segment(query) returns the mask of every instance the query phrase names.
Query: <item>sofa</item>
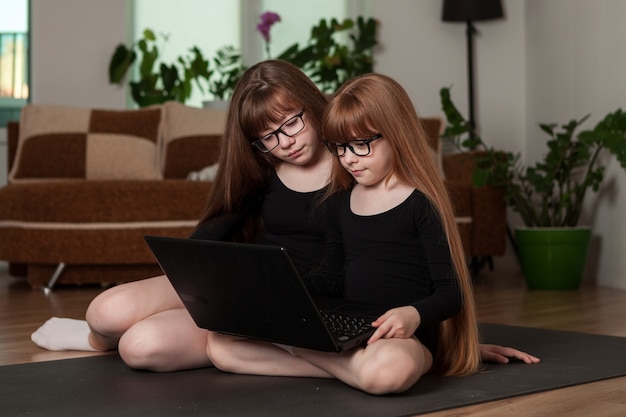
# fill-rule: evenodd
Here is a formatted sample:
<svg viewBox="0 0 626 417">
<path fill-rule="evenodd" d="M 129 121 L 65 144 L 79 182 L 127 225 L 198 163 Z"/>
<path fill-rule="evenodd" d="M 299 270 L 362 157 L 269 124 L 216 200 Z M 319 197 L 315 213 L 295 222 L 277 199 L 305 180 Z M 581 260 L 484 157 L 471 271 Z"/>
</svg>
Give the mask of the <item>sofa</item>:
<svg viewBox="0 0 626 417">
<path fill-rule="evenodd" d="M 160 270 L 144 241 L 147 234 L 180 237 L 188 237 L 203 212 L 212 182 L 188 180 L 190 175 L 216 163 L 227 110 L 195 109 L 173 101 L 161 105 L 132 110 L 106 110 L 29 104 L 23 108 L 19 121 L 8 124 L 8 184 L 0 189 L 0 259 L 8 261 L 10 274 L 26 277 L 31 287 L 48 289 L 57 284 L 112 284 L 140 279 L 160 274 Z"/>
</svg>

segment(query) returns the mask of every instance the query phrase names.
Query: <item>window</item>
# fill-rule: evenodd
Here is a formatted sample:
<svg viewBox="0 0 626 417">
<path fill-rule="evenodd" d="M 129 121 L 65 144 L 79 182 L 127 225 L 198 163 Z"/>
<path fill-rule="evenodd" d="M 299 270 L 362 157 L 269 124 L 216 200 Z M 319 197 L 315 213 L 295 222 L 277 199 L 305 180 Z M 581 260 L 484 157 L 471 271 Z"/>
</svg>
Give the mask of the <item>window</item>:
<svg viewBox="0 0 626 417">
<path fill-rule="evenodd" d="M 141 38 L 144 29 L 149 28 L 159 34 L 168 35 L 168 40 L 160 52 L 163 61 L 171 62 L 178 56 L 185 53 L 192 46 L 197 46 L 209 60 L 213 58 L 216 51 L 227 44 L 241 49 L 244 63 L 248 66 L 267 58 L 263 41 L 256 29 L 260 14 L 266 11 L 272 11 L 281 15 L 282 21 L 272 28 L 270 55 L 278 54 L 297 41 L 302 44 L 309 39 L 311 27 L 316 24 L 323 18 L 335 18 L 339 20 L 360 15 L 371 16 L 371 8 L 370 1 L 358 0 L 319 0 L 305 4 L 291 0 L 241 0 L 237 1 L 211 0 L 133 0 L 131 41 Z M 197 106 L 201 106 L 202 101 L 207 99 L 208 95 L 196 90 L 186 104 Z M 172 18 L 174 16 L 184 16 L 184 19 Z"/>
<path fill-rule="evenodd" d="M 29 0 L 0 0 L 0 9 L 2 13 L 0 17 L 0 126 L 5 126 L 8 120 L 18 120 L 21 108 L 29 99 L 29 53 L 28 20 Z"/>
<path fill-rule="evenodd" d="M 133 0 L 133 15 L 131 32 L 133 41 L 141 38 L 146 28 L 152 29 L 159 39 L 159 61 L 171 63 L 180 55 L 188 55 L 190 47 L 197 46 L 207 59 L 211 59 L 217 50 L 226 45 L 241 46 L 241 40 L 239 18 L 241 14 L 240 1 L 208 0 Z M 207 99 L 207 95 L 194 88 L 191 98 L 186 103 L 195 106 L 201 106 L 202 101 Z M 163 42 L 163 36 L 167 37 L 167 41 Z"/>
</svg>

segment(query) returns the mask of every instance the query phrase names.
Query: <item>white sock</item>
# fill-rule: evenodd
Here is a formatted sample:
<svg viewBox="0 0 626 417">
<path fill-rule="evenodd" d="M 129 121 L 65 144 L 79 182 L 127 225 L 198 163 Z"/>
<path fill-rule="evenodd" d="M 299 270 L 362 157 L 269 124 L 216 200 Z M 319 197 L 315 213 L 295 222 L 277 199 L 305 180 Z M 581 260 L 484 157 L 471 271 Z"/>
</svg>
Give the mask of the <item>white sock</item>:
<svg viewBox="0 0 626 417">
<path fill-rule="evenodd" d="M 42 348 L 53 351 L 73 350 L 80 351 L 98 351 L 89 344 L 89 335 L 91 331 L 86 321 L 66 318 L 53 317 L 48 320 L 31 335 L 31 340 L 37 345 Z"/>
</svg>

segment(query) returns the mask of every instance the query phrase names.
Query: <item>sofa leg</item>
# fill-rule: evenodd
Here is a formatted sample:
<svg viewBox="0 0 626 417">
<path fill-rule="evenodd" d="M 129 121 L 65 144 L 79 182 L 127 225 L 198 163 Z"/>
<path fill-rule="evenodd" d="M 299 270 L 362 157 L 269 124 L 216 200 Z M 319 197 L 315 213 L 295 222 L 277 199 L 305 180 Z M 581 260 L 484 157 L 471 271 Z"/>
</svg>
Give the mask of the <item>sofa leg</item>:
<svg viewBox="0 0 626 417">
<path fill-rule="evenodd" d="M 49 295 L 51 293 L 52 289 L 61 275 L 65 269 L 66 265 L 65 263 L 61 262 L 57 267 L 54 272 L 49 282 L 48 281 L 48 285 L 43 287 L 43 291 L 45 295 Z"/>
</svg>

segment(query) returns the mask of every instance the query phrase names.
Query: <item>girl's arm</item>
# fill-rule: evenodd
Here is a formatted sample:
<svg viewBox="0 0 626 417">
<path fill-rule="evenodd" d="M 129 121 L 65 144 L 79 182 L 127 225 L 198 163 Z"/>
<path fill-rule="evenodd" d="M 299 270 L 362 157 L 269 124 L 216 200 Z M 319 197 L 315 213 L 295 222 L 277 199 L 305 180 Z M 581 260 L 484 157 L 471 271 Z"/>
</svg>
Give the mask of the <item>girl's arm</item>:
<svg viewBox="0 0 626 417">
<path fill-rule="evenodd" d="M 244 226 L 245 222 L 249 217 L 260 213 L 263 199 L 263 192 L 259 191 L 248 196 L 244 199 L 243 203 L 239 205 L 238 210 L 232 212 L 226 213 L 199 223 L 193 231 L 189 238 L 194 239 L 221 241 L 228 240 L 240 229 Z"/>
<path fill-rule="evenodd" d="M 438 214 L 425 196 L 421 195 L 415 202 L 413 220 L 415 229 L 423 249 L 425 260 L 429 274 L 431 292 L 429 296 L 410 304 L 419 312 L 420 320 L 420 325 L 429 326 L 434 326 L 455 315 L 462 307 L 462 294 L 455 269 L 452 260 L 448 241 Z"/>
<path fill-rule="evenodd" d="M 415 192 L 401 209 L 395 212 L 403 230 L 397 239 L 405 257 L 412 257 L 405 260 L 409 268 L 396 267 L 398 271 L 404 275 L 405 287 L 408 292 L 415 288 L 419 297 L 405 306 L 391 309 L 376 320 L 373 324 L 377 329 L 369 342 L 373 342 L 381 338 L 399 337 L 406 338 L 413 336 L 417 332 L 418 336 L 430 338 L 434 336 L 434 330 L 439 323 L 457 314 L 462 306 L 462 295 L 451 257 L 447 238 L 438 214 L 428 199 L 421 192 Z M 388 267 L 393 268 L 397 265 L 397 261 Z M 435 343 L 431 339 L 429 343 Z M 414 281 L 413 285 L 408 283 Z"/>
</svg>

